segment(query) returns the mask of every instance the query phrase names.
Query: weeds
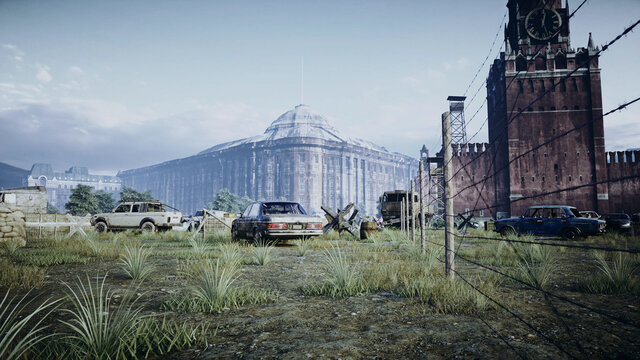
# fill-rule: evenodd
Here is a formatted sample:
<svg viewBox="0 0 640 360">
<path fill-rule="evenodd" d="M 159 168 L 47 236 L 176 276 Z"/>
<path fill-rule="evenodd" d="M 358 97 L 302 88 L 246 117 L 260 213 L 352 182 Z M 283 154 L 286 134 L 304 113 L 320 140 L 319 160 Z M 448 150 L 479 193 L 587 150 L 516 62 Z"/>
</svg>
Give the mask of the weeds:
<svg viewBox="0 0 640 360">
<path fill-rule="evenodd" d="M 27 358 L 31 350 L 41 342 L 55 334 L 44 335 L 44 331 L 48 328 L 42 325 L 43 322 L 50 313 L 50 311 L 57 301 L 52 302 L 46 301 L 34 309 L 27 310 L 32 300 L 25 300 L 29 297 L 29 293 L 18 299 L 15 297 L 9 298 L 9 292 L 7 292 L 0 302 L 0 359 L 9 360 Z M 50 310 L 45 315 L 41 314 L 47 310 Z"/>
<path fill-rule="evenodd" d="M 122 268 L 133 280 L 142 280 L 149 276 L 153 272 L 154 268 L 149 262 L 150 251 L 142 246 L 125 246 L 124 253 L 121 260 Z"/>
<path fill-rule="evenodd" d="M 127 356 L 130 351 L 129 345 L 134 341 L 136 334 L 136 327 L 144 318 L 141 312 L 142 308 L 137 305 L 130 292 L 124 296 L 118 307 L 110 308 L 114 293 L 104 289 L 106 276 L 100 284 L 96 281 L 95 289 L 91 284 L 91 280 L 87 279 L 87 285 L 78 280 L 78 291 L 66 284 L 68 291 L 67 298 L 72 302 L 72 308 L 62 310 L 71 316 L 71 321 L 60 321 L 69 327 L 71 333 L 65 336 L 65 340 L 73 350 L 75 356 L 82 358 L 102 359 L 123 358 Z"/>
</svg>

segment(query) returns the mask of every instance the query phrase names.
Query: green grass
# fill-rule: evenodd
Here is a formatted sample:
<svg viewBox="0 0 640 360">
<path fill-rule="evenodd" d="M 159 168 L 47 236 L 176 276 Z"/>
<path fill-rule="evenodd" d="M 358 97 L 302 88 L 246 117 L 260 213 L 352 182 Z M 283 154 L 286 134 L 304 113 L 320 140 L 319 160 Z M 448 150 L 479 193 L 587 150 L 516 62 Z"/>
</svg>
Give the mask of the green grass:
<svg viewBox="0 0 640 360">
<path fill-rule="evenodd" d="M 148 277 L 154 270 L 154 266 L 149 262 L 150 252 L 149 250 L 144 248 L 144 244 L 139 246 L 125 246 L 121 261 L 122 268 L 133 280 L 142 280 Z"/>
<path fill-rule="evenodd" d="M 190 325 L 186 322 L 180 323 L 163 316 L 161 320 L 157 318 L 145 318 L 137 325 L 134 341 L 131 345 L 131 352 L 145 358 L 154 357 L 161 357 L 173 352 L 187 349 L 196 346 L 202 346 L 207 347 L 208 343 L 207 337 L 212 334 L 207 324 Z"/>
<path fill-rule="evenodd" d="M 11 239 L 6 239 L 2 242 L 4 246 L 5 252 L 7 255 L 12 256 L 16 253 L 18 248 L 24 247 L 26 243 L 23 239 L 9 238 Z"/>
<path fill-rule="evenodd" d="M 55 335 L 51 333 L 46 334 L 47 326 L 43 326 L 43 322 L 55 307 L 57 301 L 52 302 L 48 300 L 39 305 L 34 309 L 30 306 L 33 300 L 29 293 L 20 298 L 15 297 L 9 298 L 9 292 L 6 292 L 0 303 L 0 359 L 9 360 L 28 358 L 33 357 L 31 353 L 32 349 L 48 338 Z"/>
<path fill-rule="evenodd" d="M 243 260 L 243 256 L 241 252 L 241 247 L 236 243 L 224 243 L 217 246 L 220 253 L 219 258 L 221 264 L 233 268 L 239 268 Z"/>
<path fill-rule="evenodd" d="M 29 249 L 19 253 L 14 256 L 14 260 L 20 264 L 37 266 L 42 267 L 46 267 L 65 264 L 85 264 L 92 260 L 91 258 L 78 254 L 77 251 L 61 248 L 44 249 L 40 248 L 38 249 Z"/>
<path fill-rule="evenodd" d="M 596 253 L 597 272 L 593 275 L 587 277 L 578 283 L 578 288 L 582 291 L 589 293 L 602 294 L 629 293 L 640 293 L 640 280 L 638 277 L 638 266 L 637 259 L 628 254 L 619 253 L 611 255 L 608 259 L 603 253 Z"/>
<path fill-rule="evenodd" d="M 204 239 L 200 236 L 193 236 L 189 238 L 189 243 L 191 246 L 191 253 L 194 258 L 198 259 L 207 258 L 211 256 L 211 252 L 212 248 L 210 244 Z"/>
<path fill-rule="evenodd" d="M 16 264 L 5 258 L 0 258 L 0 288 L 23 288 L 27 289 L 39 287 L 44 283 L 44 269 L 34 266 Z"/>
<path fill-rule="evenodd" d="M 141 312 L 142 308 L 136 304 L 131 292 L 125 294 L 117 307 L 112 306 L 113 292 L 105 289 L 106 275 L 100 284 L 96 280 L 95 288 L 88 278 L 86 284 L 79 280 L 75 288 L 67 284 L 67 298 L 73 306 L 62 310 L 71 318 L 60 322 L 67 326 L 69 333 L 63 337 L 63 341 L 72 349 L 71 353 L 73 357 L 85 359 L 103 359 L 124 358 L 132 355 L 130 345 L 136 337 L 136 328 L 144 318 Z"/>
<path fill-rule="evenodd" d="M 200 303 L 206 306 L 209 312 L 216 312 L 221 310 L 226 302 L 231 288 L 237 277 L 238 268 L 230 266 L 220 266 L 220 262 L 216 260 L 215 268 L 212 261 L 207 261 L 202 273 L 196 279 L 196 285 L 193 293 Z"/>
<path fill-rule="evenodd" d="M 314 240 L 310 239 L 295 239 L 294 242 L 298 255 L 302 257 L 306 255 L 307 252 L 310 248 Z"/>
<path fill-rule="evenodd" d="M 213 244 L 221 244 L 230 243 L 231 241 L 231 234 L 230 230 L 216 230 L 211 232 L 207 232 L 206 241 Z"/>
<path fill-rule="evenodd" d="M 355 266 L 351 260 L 341 251 L 339 247 L 332 247 L 332 250 L 325 250 L 325 259 L 324 257 L 325 272 L 329 279 L 322 283 L 309 285 L 302 290 L 309 295 L 327 295 L 333 297 L 346 297 L 356 295 L 361 293 L 365 290 L 362 286 L 359 275 Z"/>
<path fill-rule="evenodd" d="M 272 252 L 274 248 L 274 243 L 264 242 L 259 244 L 252 248 L 252 253 L 253 259 L 255 264 L 264 266 L 270 262 L 272 258 Z"/>
<path fill-rule="evenodd" d="M 487 298 L 467 284 L 459 280 L 452 280 L 442 277 L 427 276 L 409 280 L 402 284 L 398 292 L 401 297 L 413 298 L 422 303 L 430 305 L 437 313 L 458 314 L 472 314 L 489 309 L 492 305 Z M 486 294 L 490 294 L 494 299 L 497 297 L 494 285 L 490 282 L 482 281 L 471 282 Z"/>
</svg>

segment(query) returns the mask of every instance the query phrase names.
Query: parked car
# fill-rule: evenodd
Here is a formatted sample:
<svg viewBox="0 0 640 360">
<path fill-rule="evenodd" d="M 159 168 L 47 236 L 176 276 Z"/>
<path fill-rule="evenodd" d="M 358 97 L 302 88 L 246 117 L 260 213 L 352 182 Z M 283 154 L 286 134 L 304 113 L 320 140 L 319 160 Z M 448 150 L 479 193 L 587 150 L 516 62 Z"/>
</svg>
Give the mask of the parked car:
<svg viewBox="0 0 640 360">
<path fill-rule="evenodd" d="M 542 206 L 532 206 L 526 209 L 522 216 L 496 220 L 495 223 L 495 231 L 505 236 L 516 234 L 530 234 L 538 236 L 560 236 L 567 240 L 573 240 L 581 236 L 585 237 L 591 235 L 602 234 L 605 230 L 605 220 L 593 219 L 582 217 L 578 210 L 574 207 L 563 205 L 544 205 Z"/>
<path fill-rule="evenodd" d="M 599 219 L 602 217 L 595 211 L 591 211 L 580 211 L 581 216 L 587 218 Z"/>
<path fill-rule="evenodd" d="M 199 210 L 195 212 L 195 214 L 185 219 L 189 224 L 188 227 L 188 231 L 194 231 L 198 229 L 200 225 L 200 224 L 204 218 L 204 210 Z"/>
<path fill-rule="evenodd" d="M 248 206 L 241 216 L 232 222 L 232 239 L 235 240 L 242 238 L 252 239 L 256 244 L 270 239 L 275 240 L 298 238 L 315 236 L 319 236 L 323 234 L 322 225 L 322 217 L 314 215 L 308 215 L 300 204 L 296 202 L 277 201 L 275 202 L 256 202 Z"/>
<path fill-rule="evenodd" d="M 603 218 L 606 222 L 606 227 L 607 231 L 614 231 L 625 232 L 631 230 L 631 219 L 628 214 L 620 213 L 610 213 L 603 215 Z"/>
<path fill-rule="evenodd" d="M 145 201 L 141 202 L 122 202 L 110 213 L 102 213 L 92 216 L 90 221 L 96 232 L 100 233 L 109 230 L 119 230 L 139 228 L 143 231 L 153 232 L 157 230 L 168 230 L 175 226 L 181 226 L 182 215 L 178 210 L 158 201 Z"/>
</svg>

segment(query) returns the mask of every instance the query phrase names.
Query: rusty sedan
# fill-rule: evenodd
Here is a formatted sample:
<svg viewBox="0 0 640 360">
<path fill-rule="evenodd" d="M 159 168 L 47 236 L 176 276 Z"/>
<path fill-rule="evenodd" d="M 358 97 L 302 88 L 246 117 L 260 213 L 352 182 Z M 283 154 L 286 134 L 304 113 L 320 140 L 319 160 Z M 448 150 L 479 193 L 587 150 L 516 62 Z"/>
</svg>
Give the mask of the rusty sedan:
<svg viewBox="0 0 640 360">
<path fill-rule="evenodd" d="M 256 202 L 248 206 L 239 218 L 233 221 L 231 231 L 233 241 L 243 238 L 250 239 L 257 244 L 272 240 L 274 241 L 323 235 L 322 224 L 322 219 L 318 216 L 308 215 L 300 204 L 296 202 L 280 201 L 272 202 Z"/>
</svg>

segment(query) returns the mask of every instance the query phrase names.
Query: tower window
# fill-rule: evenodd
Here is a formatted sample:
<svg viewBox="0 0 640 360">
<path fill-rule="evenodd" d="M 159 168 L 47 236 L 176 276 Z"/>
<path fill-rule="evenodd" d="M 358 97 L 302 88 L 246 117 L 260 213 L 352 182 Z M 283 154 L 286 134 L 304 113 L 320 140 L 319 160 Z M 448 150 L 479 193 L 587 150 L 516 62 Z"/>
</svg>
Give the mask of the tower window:
<svg viewBox="0 0 640 360">
<path fill-rule="evenodd" d="M 568 177 L 568 181 L 571 182 L 572 181 L 572 177 L 570 174 Z"/>
<path fill-rule="evenodd" d="M 541 71 L 542 70 L 546 70 L 546 61 L 543 56 L 537 56 L 535 60 L 535 70 Z"/>
<path fill-rule="evenodd" d="M 523 81 L 518 80 L 518 85 L 519 91 L 520 93 L 524 93 L 524 88 L 522 82 Z"/>
<path fill-rule="evenodd" d="M 562 92 L 566 92 L 566 83 L 564 79 L 562 81 L 561 79 L 560 86 L 560 91 Z"/>
<path fill-rule="evenodd" d="M 581 156 L 580 155 L 580 152 L 577 152 L 577 157 Z"/>
<path fill-rule="evenodd" d="M 552 134 L 555 135 L 556 134 L 556 130 L 554 127 L 552 130 Z"/>
<path fill-rule="evenodd" d="M 546 181 L 545 180 L 545 176 L 542 176 L 542 182 Z"/>
<path fill-rule="evenodd" d="M 533 112 L 533 109 L 534 108 L 530 107 L 526 110 L 529 112 Z"/>
<path fill-rule="evenodd" d="M 564 152 L 564 156 L 566 159 L 567 155 L 567 152 Z"/>
<path fill-rule="evenodd" d="M 558 175 L 555 175 L 555 180 L 558 181 Z"/>
<path fill-rule="evenodd" d="M 555 105 L 554 107 L 553 105 L 550 109 L 551 111 L 555 111 L 556 109 Z"/>
<path fill-rule="evenodd" d="M 582 182 L 583 178 L 583 176 L 581 175 L 579 175 L 579 181 Z"/>
<path fill-rule="evenodd" d="M 532 182 L 536 181 L 535 180 L 535 176 L 532 176 L 531 179 Z"/>
<path fill-rule="evenodd" d="M 549 156 L 548 155 L 545 151 L 544 156 L 545 157 Z"/>
<path fill-rule="evenodd" d="M 540 106 L 539 108 L 539 112 L 540 110 L 541 112 L 545 110 L 543 106 Z"/>
<path fill-rule="evenodd" d="M 557 54 L 555 58 L 555 68 L 558 69 L 566 69 L 567 67 L 567 62 L 566 57 L 562 54 Z"/>
<path fill-rule="evenodd" d="M 534 92 L 534 84 L 532 80 L 528 80 L 529 92 L 532 93 Z"/>
<path fill-rule="evenodd" d="M 523 175 L 521 178 L 521 183 L 524 184 L 524 179 L 525 179 Z"/>
<path fill-rule="evenodd" d="M 558 164 L 554 164 L 554 170 L 558 170 Z"/>
<path fill-rule="evenodd" d="M 520 72 L 523 71 L 527 71 L 527 63 L 526 59 L 522 56 L 519 56 L 516 60 L 516 71 Z"/>
</svg>

